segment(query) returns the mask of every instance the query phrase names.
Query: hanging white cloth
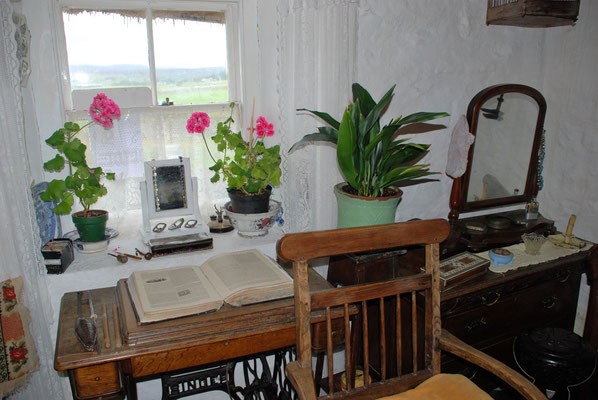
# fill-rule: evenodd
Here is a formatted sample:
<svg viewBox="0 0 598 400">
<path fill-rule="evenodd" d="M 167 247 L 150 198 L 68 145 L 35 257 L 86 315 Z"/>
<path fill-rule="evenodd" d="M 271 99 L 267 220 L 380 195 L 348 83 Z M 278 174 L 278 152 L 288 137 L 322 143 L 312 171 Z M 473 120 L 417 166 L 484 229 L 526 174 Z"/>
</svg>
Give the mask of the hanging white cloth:
<svg viewBox="0 0 598 400">
<path fill-rule="evenodd" d="M 6 0 L 0 0 L 0 134 L 2 138 L 0 149 L 0 224 L 2 228 L 0 235 L 0 281 L 21 276 L 24 281 L 24 304 L 29 309 L 32 321 L 29 326 L 40 360 L 39 371 L 32 373 L 26 385 L 18 390 L 11 399 L 31 399 L 36 398 L 59 399 L 65 396 L 59 377 L 53 366 L 53 344 L 50 338 L 51 321 L 47 321 L 47 315 L 53 315 L 44 309 L 50 300 L 46 288 L 40 250 L 40 241 L 34 217 L 30 192 L 31 179 L 25 143 L 21 89 L 21 75 L 19 71 L 23 69 L 17 57 L 17 45 L 15 41 L 15 26 L 13 22 L 13 2 Z M 19 19 L 22 27 L 23 20 Z"/>
<path fill-rule="evenodd" d="M 469 131 L 468 123 L 465 116 L 461 115 L 453 130 L 448 150 L 448 158 L 446 170 L 447 175 L 453 178 L 457 178 L 463 175 L 467 166 L 469 148 L 476 138 Z"/>
</svg>

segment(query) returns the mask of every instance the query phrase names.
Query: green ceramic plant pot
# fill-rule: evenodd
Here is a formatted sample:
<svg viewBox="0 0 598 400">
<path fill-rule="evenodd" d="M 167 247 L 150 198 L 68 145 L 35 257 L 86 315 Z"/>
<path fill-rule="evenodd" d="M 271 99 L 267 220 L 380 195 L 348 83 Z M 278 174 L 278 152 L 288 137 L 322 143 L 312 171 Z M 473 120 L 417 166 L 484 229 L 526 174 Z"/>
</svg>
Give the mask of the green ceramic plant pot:
<svg viewBox="0 0 598 400">
<path fill-rule="evenodd" d="M 72 219 L 82 242 L 96 242 L 104 240 L 106 225 L 108 218 L 108 212 L 104 210 L 90 210 L 87 217 L 85 216 L 83 210 L 72 214 Z"/>
<path fill-rule="evenodd" d="M 341 189 L 348 184 L 344 182 L 334 186 L 334 192 L 337 198 L 338 210 L 338 228 L 344 228 L 387 224 L 395 222 L 395 217 L 396 209 L 402 195 L 402 191 L 395 188 L 396 194 L 393 196 L 374 198 L 366 197 L 350 194 Z"/>
</svg>

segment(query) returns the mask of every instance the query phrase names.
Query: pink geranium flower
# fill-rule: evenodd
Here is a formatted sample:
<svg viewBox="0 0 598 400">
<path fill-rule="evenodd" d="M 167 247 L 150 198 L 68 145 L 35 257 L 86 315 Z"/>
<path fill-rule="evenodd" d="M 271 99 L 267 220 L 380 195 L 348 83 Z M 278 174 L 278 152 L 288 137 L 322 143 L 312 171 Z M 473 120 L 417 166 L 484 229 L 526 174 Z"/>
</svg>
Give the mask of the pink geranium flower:
<svg viewBox="0 0 598 400">
<path fill-rule="evenodd" d="M 263 116 L 259 116 L 257 120 L 255 129 L 258 137 L 262 138 L 265 136 L 273 136 L 274 132 L 273 124 L 269 123 L 268 122 Z"/>
<path fill-rule="evenodd" d="M 89 110 L 90 115 L 94 120 L 102 125 L 107 128 L 113 126 L 113 120 L 120 118 L 120 108 L 114 101 L 109 98 L 103 93 L 98 93 L 94 98 Z"/>
<path fill-rule="evenodd" d="M 210 126 L 210 119 L 207 113 L 201 112 L 194 112 L 188 120 L 187 123 L 187 131 L 190 133 L 203 133 L 206 128 Z"/>
</svg>

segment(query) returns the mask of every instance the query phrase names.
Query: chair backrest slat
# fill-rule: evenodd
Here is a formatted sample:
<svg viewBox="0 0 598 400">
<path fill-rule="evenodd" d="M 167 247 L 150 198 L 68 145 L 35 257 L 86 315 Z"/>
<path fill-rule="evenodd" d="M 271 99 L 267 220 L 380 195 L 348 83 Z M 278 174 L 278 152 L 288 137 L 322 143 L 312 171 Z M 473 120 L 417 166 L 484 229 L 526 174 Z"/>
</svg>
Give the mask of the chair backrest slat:
<svg viewBox="0 0 598 400">
<path fill-rule="evenodd" d="M 395 316 L 396 324 L 396 336 L 395 347 L 397 370 L 397 375 L 400 376 L 402 375 L 402 359 L 401 355 L 402 343 L 402 322 L 401 317 L 402 319 L 401 306 L 401 296 L 399 293 L 396 297 L 396 312 Z"/>
<path fill-rule="evenodd" d="M 388 281 L 377 282 L 352 286 L 348 286 L 316 292 L 311 294 L 311 304 L 313 309 L 322 308 L 328 305 L 332 307 L 363 300 L 369 300 L 396 295 L 398 293 L 408 293 L 425 289 L 431 286 L 432 281 L 430 275 L 414 275 Z"/>
<path fill-rule="evenodd" d="M 350 319 L 349 304 L 345 302 L 344 307 L 344 327 L 345 339 L 344 337 L 345 345 L 345 354 L 348 355 L 354 354 L 351 352 L 354 351 L 351 347 L 351 341 L 350 332 L 351 332 L 350 325 Z M 347 388 L 349 390 L 353 389 L 352 384 L 352 379 L 349 379 L 349 377 L 353 377 L 354 367 L 352 362 L 354 357 L 345 357 L 345 365 Z"/>
<path fill-rule="evenodd" d="M 367 303 L 364 299 L 361 303 L 362 326 L 363 338 L 362 342 L 363 352 L 363 365 L 369 365 L 369 342 L 368 319 Z M 369 368 L 364 368 L 364 382 L 367 384 L 370 380 L 370 373 Z"/>
<path fill-rule="evenodd" d="M 333 369 L 334 371 L 333 353 L 332 330 L 331 311 L 330 307 L 326 307 L 326 316 L 327 348 L 327 354 L 328 376 L 329 386 L 331 395 L 333 392 Z"/>
<path fill-rule="evenodd" d="M 412 338 L 412 351 L 413 357 L 412 355 L 413 370 L 416 371 L 418 370 L 418 341 L 417 318 L 417 301 L 416 292 L 411 292 L 411 301 L 412 309 L 411 314 L 412 318 L 411 322 Z"/>
<path fill-rule="evenodd" d="M 339 255 L 385 249 L 389 249 L 395 247 L 429 243 L 440 243 L 447 237 L 450 229 L 447 221 L 438 219 L 376 226 L 288 234 L 277 242 L 277 254 L 282 260 L 292 261 L 307 260 L 335 255 Z"/>
<path fill-rule="evenodd" d="M 380 334 L 380 344 L 381 370 L 382 380 L 386 380 L 386 354 L 387 356 L 386 347 L 386 324 L 385 319 L 384 298 L 378 299 L 379 304 L 380 322 L 379 326 Z"/>
</svg>

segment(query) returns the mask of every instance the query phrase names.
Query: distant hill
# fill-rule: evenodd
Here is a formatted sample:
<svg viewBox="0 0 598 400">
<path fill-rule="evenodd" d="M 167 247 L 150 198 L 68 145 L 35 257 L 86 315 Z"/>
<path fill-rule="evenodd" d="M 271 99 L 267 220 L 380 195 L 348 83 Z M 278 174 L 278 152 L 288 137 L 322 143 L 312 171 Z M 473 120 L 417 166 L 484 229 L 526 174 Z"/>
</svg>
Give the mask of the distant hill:
<svg viewBox="0 0 598 400">
<path fill-rule="evenodd" d="M 99 66 L 91 65 L 71 65 L 70 75 L 72 89 L 80 89 L 98 86 L 128 86 L 149 85 L 149 68 L 144 66 L 136 65 Z M 157 68 L 156 73 L 158 81 L 158 85 L 172 85 L 180 87 L 195 86 L 202 82 L 217 81 L 224 81 L 228 80 L 227 68 L 223 67 L 207 67 L 194 69 L 182 68 Z"/>
</svg>

